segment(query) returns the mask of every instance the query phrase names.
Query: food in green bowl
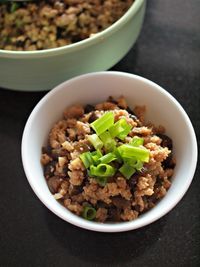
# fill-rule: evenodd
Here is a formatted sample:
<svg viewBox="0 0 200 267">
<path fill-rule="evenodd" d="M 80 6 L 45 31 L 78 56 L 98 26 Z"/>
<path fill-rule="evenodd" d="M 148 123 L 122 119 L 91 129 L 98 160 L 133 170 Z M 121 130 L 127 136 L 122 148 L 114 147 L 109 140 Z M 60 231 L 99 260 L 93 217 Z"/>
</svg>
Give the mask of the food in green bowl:
<svg viewBox="0 0 200 267">
<path fill-rule="evenodd" d="M 109 27 L 125 13 L 135 0 L 129 0 L 125 1 L 119 0 L 106 0 L 102 1 L 98 0 L 91 0 L 87 1 L 77 0 L 58 0 L 56 1 L 46 0 L 44 1 L 33 1 L 11 2 L 0 4 L 0 13 L 1 17 L 0 30 L 0 49 L 19 51 L 26 51 L 48 49 L 68 45 L 85 39 Z"/>
<path fill-rule="evenodd" d="M 101 25 L 98 26 L 98 32 L 94 34 L 95 30 L 91 23 L 85 28 L 82 27 L 78 28 L 80 23 L 75 26 L 75 30 L 72 35 L 68 35 L 67 26 L 60 27 L 53 23 L 54 19 L 44 19 L 42 23 L 39 18 L 35 23 L 30 22 L 30 14 L 26 17 L 27 23 L 26 28 L 22 25 L 15 19 L 15 15 L 21 12 L 29 13 L 28 9 L 22 8 L 17 9 L 12 13 L 8 13 L 8 27 L 3 26 L 4 29 L 0 30 L 0 41 L 1 45 L 0 50 L 0 87 L 5 88 L 26 91 L 34 91 L 49 90 L 58 84 L 70 78 L 84 73 L 107 70 L 123 58 L 136 41 L 141 29 L 145 12 L 146 0 L 134 0 L 130 7 L 123 15 L 121 11 L 125 9 L 125 4 L 121 3 L 130 3 L 133 1 L 119 1 L 124 8 L 116 8 L 115 11 L 107 7 L 105 13 L 109 11 L 111 15 L 110 27 L 107 20 L 102 20 L 103 13 L 98 15 Z M 13 24 L 18 23 L 20 28 L 21 35 L 14 36 L 16 28 Z M 1 16 L 2 10 L 0 13 L 0 25 L 5 24 L 5 18 Z M 26 4 L 36 8 L 32 1 Z M 81 1 L 83 5 L 87 5 L 88 1 Z M 89 3 L 99 3 L 99 1 L 89 1 Z M 31 20 L 36 21 L 35 16 L 31 16 Z M 109 4 L 109 0 L 101 2 Z M 41 23 L 47 24 L 44 27 L 39 24 Z M 38 23 L 38 28 L 34 25 Z M 37 18 L 41 16 L 38 13 Z M 72 1 L 64 1 L 70 3 Z M 113 3 L 118 2 L 113 0 Z M 48 6 L 51 10 L 51 5 Z M 91 37 L 87 38 L 88 34 Z M 57 1 L 51 1 L 56 3 Z M 90 19 L 90 13 L 88 15 Z"/>
</svg>

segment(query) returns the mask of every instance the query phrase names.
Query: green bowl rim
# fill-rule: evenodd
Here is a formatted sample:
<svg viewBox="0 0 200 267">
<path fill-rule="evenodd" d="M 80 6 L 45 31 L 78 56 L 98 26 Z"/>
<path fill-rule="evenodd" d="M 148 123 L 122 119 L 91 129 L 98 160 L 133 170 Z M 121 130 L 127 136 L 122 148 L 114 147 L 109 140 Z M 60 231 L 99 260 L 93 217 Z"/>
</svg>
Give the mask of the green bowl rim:
<svg viewBox="0 0 200 267">
<path fill-rule="evenodd" d="M 6 57 L 9 58 L 17 58 L 38 57 L 43 57 L 65 53 L 69 53 L 77 50 L 84 47 L 90 46 L 95 43 L 103 41 L 106 37 L 112 34 L 119 29 L 129 21 L 138 11 L 141 7 L 145 0 L 135 0 L 132 5 L 124 15 L 118 20 L 106 29 L 101 32 L 98 33 L 91 37 L 73 44 L 67 45 L 61 47 L 48 49 L 32 51 L 12 51 L 0 49 L 0 56 Z"/>
</svg>

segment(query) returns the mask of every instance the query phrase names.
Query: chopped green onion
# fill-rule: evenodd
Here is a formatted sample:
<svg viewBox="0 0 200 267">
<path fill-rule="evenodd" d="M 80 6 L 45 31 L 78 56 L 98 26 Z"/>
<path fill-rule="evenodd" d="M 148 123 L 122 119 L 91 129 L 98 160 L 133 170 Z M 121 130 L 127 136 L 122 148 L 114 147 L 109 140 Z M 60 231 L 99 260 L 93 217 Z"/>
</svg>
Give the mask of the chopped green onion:
<svg viewBox="0 0 200 267">
<path fill-rule="evenodd" d="M 119 134 L 117 136 L 119 139 L 124 140 L 125 138 L 129 133 L 132 127 L 133 126 L 129 125 L 126 121 L 126 127 L 124 124 L 124 130 Z"/>
<path fill-rule="evenodd" d="M 90 174 L 98 177 L 110 177 L 114 175 L 116 170 L 115 169 L 115 168 L 107 164 L 100 164 L 97 166 L 91 165 L 90 168 Z"/>
<path fill-rule="evenodd" d="M 116 122 L 113 126 L 109 128 L 109 132 L 110 132 L 112 138 L 116 137 L 117 135 L 124 131 L 124 129 L 121 124 L 120 121 L 120 120 Z"/>
<path fill-rule="evenodd" d="M 119 170 L 123 176 L 127 179 L 129 179 L 135 172 L 136 171 L 135 168 L 130 165 L 126 163 L 125 162 Z"/>
<path fill-rule="evenodd" d="M 91 152 L 91 154 L 93 161 L 95 164 L 96 165 L 98 165 L 100 163 L 99 159 L 103 156 L 100 150 L 96 150 L 96 151 Z"/>
<path fill-rule="evenodd" d="M 135 147 L 128 144 L 124 144 L 120 146 L 119 145 L 118 150 L 122 158 L 135 158 L 144 162 L 149 162 L 149 151 L 144 147 Z"/>
<path fill-rule="evenodd" d="M 102 141 L 104 145 L 105 150 L 108 152 L 113 151 L 116 146 L 116 141 L 113 139 L 108 131 L 106 131 L 99 136 Z"/>
<path fill-rule="evenodd" d="M 143 166 L 143 162 L 140 160 L 138 160 L 134 158 L 130 159 L 131 158 L 127 159 L 129 158 L 125 159 L 124 158 L 124 162 L 125 162 L 136 169 L 137 170 L 141 170 Z"/>
<path fill-rule="evenodd" d="M 114 116 L 113 112 L 106 112 L 105 114 L 90 124 L 91 127 L 93 128 L 97 135 L 100 135 L 101 134 L 111 127 L 114 123 Z"/>
<path fill-rule="evenodd" d="M 122 163 L 123 162 L 123 158 L 122 158 L 120 153 L 119 152 L 118 148 L 115 148 L 114 153 L 116 157 L 116 159 L 118 163 Z"/>
<path fill-rule="evenodd" d="M 137 160 L 136 164 L 134 166 L 136 170 L 141 170 L 143 166 L 143 165 L 142 161 L 138 160 Z"/>
<path fill-rule="evenodd" d="M 98 134 L 91 134 L 93 135 L 88 135 L 88 137 L 87 137 L 89 141 L 94 147 L 96 150 L 97 148 L 97 150 L 102 148 L 103 147 L 103 143 L 97 135 Z"/>
<path fill-rule="evenodd" d="M 108 164 L 113 161 L 117 161 L 122 166 L 118 169 L 126 179 L 130 179 L 130 178 L 136 171 L 140 171 L 143 167 L 143 162 L 149 162 L 149 158 L 150 154 L 149 150 L 143 147 L 144 139 L 136 136 L 132 138 L 129 144 L 123 144 L 117 147 L 116 141 L 114 138 L 116 137 L 122 140 L 128 135 L 132 127 L 126 120 L 127 119 L 123 118 L 114 123 L 114 112 L 107 112 L 102 116 L 89 125 L 95 130 L 96 134 L 89 135 L 87 138 L 96 150 L 92 152 L 86 152 L 80 155 L 82 161 L 88 172 L 88 175 L 95 178 L 98 184 L 102 186 L 105 186 L 107 182 L 107 178 L 113 176 L 117 170 L 112 166 Z M 94 209 L 87 206 L 86 211 L 87 214 L 87 209 Z M 106 154 L 102 154 L 103 151 Z"/>
<path fill-rule="evenodd" d="M 87 206 L 86 205 L 83 209 L 83 213 L 82 214 L 83 218 L 87 219 L 88 220 L 93 220 L 96 216 L 96 212 L 95 208 Z"/>
<path fill-rule="evenodd" d="M 139 137 L 134 136 L 130 142 L 129 143 L 130 145 L 138 147 L 139 146 L 143 145 L 144 141 L 144 139 Z"/>
<path fill-rule="evenodd" d="M 123 118 L 121 119 L 115 123 L 112 127 L 109 128 L 109 131 L 112 137 L 115 138 L 113 137 L 118 137 L 119 139 L 124 140 L 124 139 L 128 134 L 130 131 L 132 127 L 131 125 L 127 123 L 126 119 Z"/>
<path fill-rule="evenodd" d="M 116 154 L 109 152 L 111 153 L 106 154 L 100 158 L 99 159 L 100 162 L 104 164 L 109 163 L 117 159 L 115 155 Z"/>
<path fill-rule="evenodd" d="M 123 158 L 123 161 L 131 166 L 135 168 L 135 164 L 137 163 L 137 159 L 134 157 L 132 158 Z"/>
<path fill-rule="evenodd" d="M 85 152 L 83 153 L 79 156 L 83 163 L 86 169 L 90 167 L 89 166 L 93 164 L 93 161 L 92 156 L 90 152 Z"/>
<path fill-rule="evenodd" d="M 14 1 L 11 5 L 10 10 L 11 13 L 13 13 L 19 8 L 19 4 L 15 2 Z"/>
<path fill-rule="evenodd" d="M 107 177 L 96 177 L 96 180 L 99 185 L 104 186 L 107 184 Z"/>
<path fill-rule="evenodd" d="M 106 152 L 111 152 L 115 149 L 116 145 L 116 143 L 114 139 L 109 142 L 105 143 L 104 147 L 105 147 Z"/>
</svg>

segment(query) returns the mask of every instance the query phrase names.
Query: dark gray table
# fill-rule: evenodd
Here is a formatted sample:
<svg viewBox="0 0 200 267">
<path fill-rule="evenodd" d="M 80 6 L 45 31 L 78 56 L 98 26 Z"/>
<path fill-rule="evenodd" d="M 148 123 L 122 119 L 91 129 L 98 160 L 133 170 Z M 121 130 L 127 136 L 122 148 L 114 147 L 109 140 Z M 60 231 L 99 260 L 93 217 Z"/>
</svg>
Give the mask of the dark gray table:
<svg viewBox="0 0 200 267">
<path fill-rule="evenodd" d="M 200 266 L 200 172 L 199 164 L 190 189 L 178 205 L 167 215 L 153 224 L 138 230 L 116 234 L 107 234 L 91 232 L 77 228 L 61 220 L 45 208 L 37 198 L 29 186 L 22 168 L 20 149 L 22 132 L 28 116 L 35 105 L 45 93 L 24 93 L 5 90 L 0 90 L 0 167 L 1 171 L 0 182 L 0 266 L 49 266 L 66 266 L 70 267 L 83 266 L 91 267 L 101 266 L 168 267 L 172 266 L 191 267 Z M 112 68 L 113 70 L 124 71 L 141 75 L 158 83 L 171 93 L 182 105 L 190 117 L 195 129 L 197 137 L 200 136 L 200 111 L 199 107 L 200 99 L 200 0 L 185 1 L 179 0 L 148 0 L 147 11 L 143 29 L 137 43 L 122 61 Z"/>
</svg>

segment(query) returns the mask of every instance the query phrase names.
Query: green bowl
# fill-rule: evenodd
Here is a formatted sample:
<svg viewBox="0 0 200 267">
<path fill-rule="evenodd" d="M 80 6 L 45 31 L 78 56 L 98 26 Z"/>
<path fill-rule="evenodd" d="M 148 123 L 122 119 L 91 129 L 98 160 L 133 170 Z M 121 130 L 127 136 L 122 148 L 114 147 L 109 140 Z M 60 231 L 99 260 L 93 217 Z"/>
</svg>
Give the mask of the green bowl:
<svg viewBox="0 0 200 267">
<path fill-rule="evenodd" d="M 57 48 L 35 51 L 14 51 L 0 50 L 0 87 L 10 89 L 25 91 L 34 91 L 49 90 L 58 84 L 72 77 L 85 73 L 106 70 L 113 66 L 122 58 L 123 58 L 135 42 L 140 32 L 142 26 L 146 4 L 146 0 L 135 0 L 133 4 L 125 14 L 115 23 L 105 30 L 85 40 L 69 45 Z"/>
</svg>

